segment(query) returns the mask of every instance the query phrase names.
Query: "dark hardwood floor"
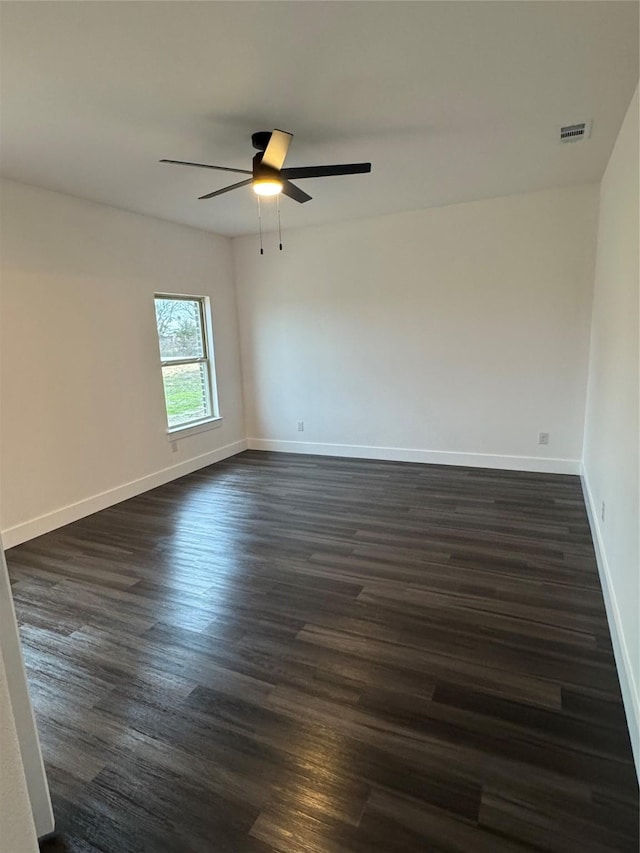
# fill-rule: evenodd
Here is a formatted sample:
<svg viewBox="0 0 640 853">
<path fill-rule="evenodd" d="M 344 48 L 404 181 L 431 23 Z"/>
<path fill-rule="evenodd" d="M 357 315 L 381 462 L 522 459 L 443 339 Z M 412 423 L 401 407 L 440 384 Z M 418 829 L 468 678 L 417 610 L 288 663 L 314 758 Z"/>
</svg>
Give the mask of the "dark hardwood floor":
<svg viewBox="0 0 640 853">
<path fill-rule="evenodd" d="M 617 853 L 638 851 L 638 790 L 597 572 L 578 477 L 247 452 L 13 549 L 7 555 L 60 836 L 44 848 L 53 853 L 394 853 L 398 851 Z"/>
</svg>

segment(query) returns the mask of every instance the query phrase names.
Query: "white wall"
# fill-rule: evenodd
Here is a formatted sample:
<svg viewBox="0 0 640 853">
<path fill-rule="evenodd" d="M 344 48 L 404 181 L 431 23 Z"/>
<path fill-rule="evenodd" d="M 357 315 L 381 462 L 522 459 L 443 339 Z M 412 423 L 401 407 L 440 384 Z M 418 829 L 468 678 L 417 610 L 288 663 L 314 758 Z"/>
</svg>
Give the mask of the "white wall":
<svg viewBox="0 0 640 853">
<path fill-rule="evenodd" d="M 0 470 L 2 481 L 0 519 L 7 547 L 244 448 L 243 404 L 230 243 L 227 238 L 4 180 L 1 197 L 1 326 L 2 392 Z M 175 454 L 167 438 L 153 299 L 154 291 L 194 293 L 211 297 L 222 427 L 178 441 Z"/>
<path fill-rule="evenodd" d="M 640 598 L 639 401 L 639 224 L 639 98 L 636 90 L 601 184 L 597 252 L 587 407 L 585 423 L 584 479 L 609 619 L 637 766 L 640 774 Z M 601 517 L 602 501 L 606 503 L 604 522 Z"/>
<path fill-rule="evenodd" d="M 597 209 L 597 186 L 586 185 L 286 232 L 281 253 L 272 235 L 265 238 L 266 254 L 260 257 L 255 237 L 233 240 L 249 444 L 257 447 L 577 473 L 581 457 Z M 537 446 L 539 430 L 551 433 L 548 447 Z M 304 421 L 304 434 L 295 431 L 298 420 Z"/>
<path fill-rule="evenodd" d="M 4 853 L 37 853 L 38 848 L 36 835 L 17 736 L 3 659 L 0 653 L 0 850 Z"/>
<path fill-rule="evenodd" d="M 9 579 L 0 536 L 0 853 L 25 853 L 37 849 L 36 838 L 50 834 L 54 828 L 54 818 L 33 711 L 28 691 Z"/>
</svg>

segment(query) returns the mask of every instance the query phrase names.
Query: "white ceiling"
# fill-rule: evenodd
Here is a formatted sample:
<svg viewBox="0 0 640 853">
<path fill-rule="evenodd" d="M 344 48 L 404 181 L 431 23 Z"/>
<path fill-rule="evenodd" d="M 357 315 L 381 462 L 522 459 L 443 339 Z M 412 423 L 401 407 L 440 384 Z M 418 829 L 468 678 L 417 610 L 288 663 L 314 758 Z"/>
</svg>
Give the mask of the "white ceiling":
<svg viewBox="0 0 640 853">
<path fill-rule="evenodd" d="M 249 187 L 206 202 L 196 196 L 241 179 L 233 175 L 159 164 L 162 157 L 250 168 L 252 131 L 277 127 L 295 133 L 287 166 L 371 160 L 372 174 L 299 181 L 315 198 L 304 206 L 283 198 L 283 227 L 337 221 L 600 179 L 638 78 L 638 4 L 634 2 L 175 2 L 64 2 L 3 2 L 1 6 L 1 114 L 2 174 L 16 180 L 233 236 L 257 230 L 255 198 Z M 575 146 L 557 143 L 558 125 L 585 119 L 594 119 L 592 138 Z"/>
</svg>

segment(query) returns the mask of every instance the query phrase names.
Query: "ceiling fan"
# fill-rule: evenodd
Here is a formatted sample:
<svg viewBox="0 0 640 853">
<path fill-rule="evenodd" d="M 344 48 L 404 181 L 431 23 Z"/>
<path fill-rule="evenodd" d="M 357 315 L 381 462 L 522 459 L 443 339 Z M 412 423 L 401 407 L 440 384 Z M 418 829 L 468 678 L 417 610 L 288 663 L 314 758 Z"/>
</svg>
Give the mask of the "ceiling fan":
<svg viewBox="0 0 640 853">
<path fill-rule="evenodd" d="M 201 199 L 208 199 L 251 184 L 255 193 L 260 196 L 276 196 L 281 193 L 300 203 L 308 202 L 312 197 L 291 182 L 291 179 L 297 179 L 365 173 L 371 172 L 371 163 L 362 163 L 282 168 L 293 137 L 291 133 L 275 129 L 271 132 L 263 131 L 252 134 L 252 145 L 258 152 L 253 158 L 253 169 L 247 170 L 183 161 L 164 159 L 160 162 L 245 174 L 252 176 L 239 182 L 199 197 Z"/>
</svg>

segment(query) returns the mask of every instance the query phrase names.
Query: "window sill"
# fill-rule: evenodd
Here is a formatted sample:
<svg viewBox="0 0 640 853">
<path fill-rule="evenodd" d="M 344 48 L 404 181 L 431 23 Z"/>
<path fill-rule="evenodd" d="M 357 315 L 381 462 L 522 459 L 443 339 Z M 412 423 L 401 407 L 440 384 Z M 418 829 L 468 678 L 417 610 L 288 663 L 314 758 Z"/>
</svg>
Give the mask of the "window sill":
<svg viewBox="0 0 640 853">
<path fill-rule="evenodd" d="M 172 428 L 167 430 L 167 440 L 173 441 L 201 433 L 221 426 L 223 421 L 223 417 L 215 417 L 194 424 Z"/>
</svg>

